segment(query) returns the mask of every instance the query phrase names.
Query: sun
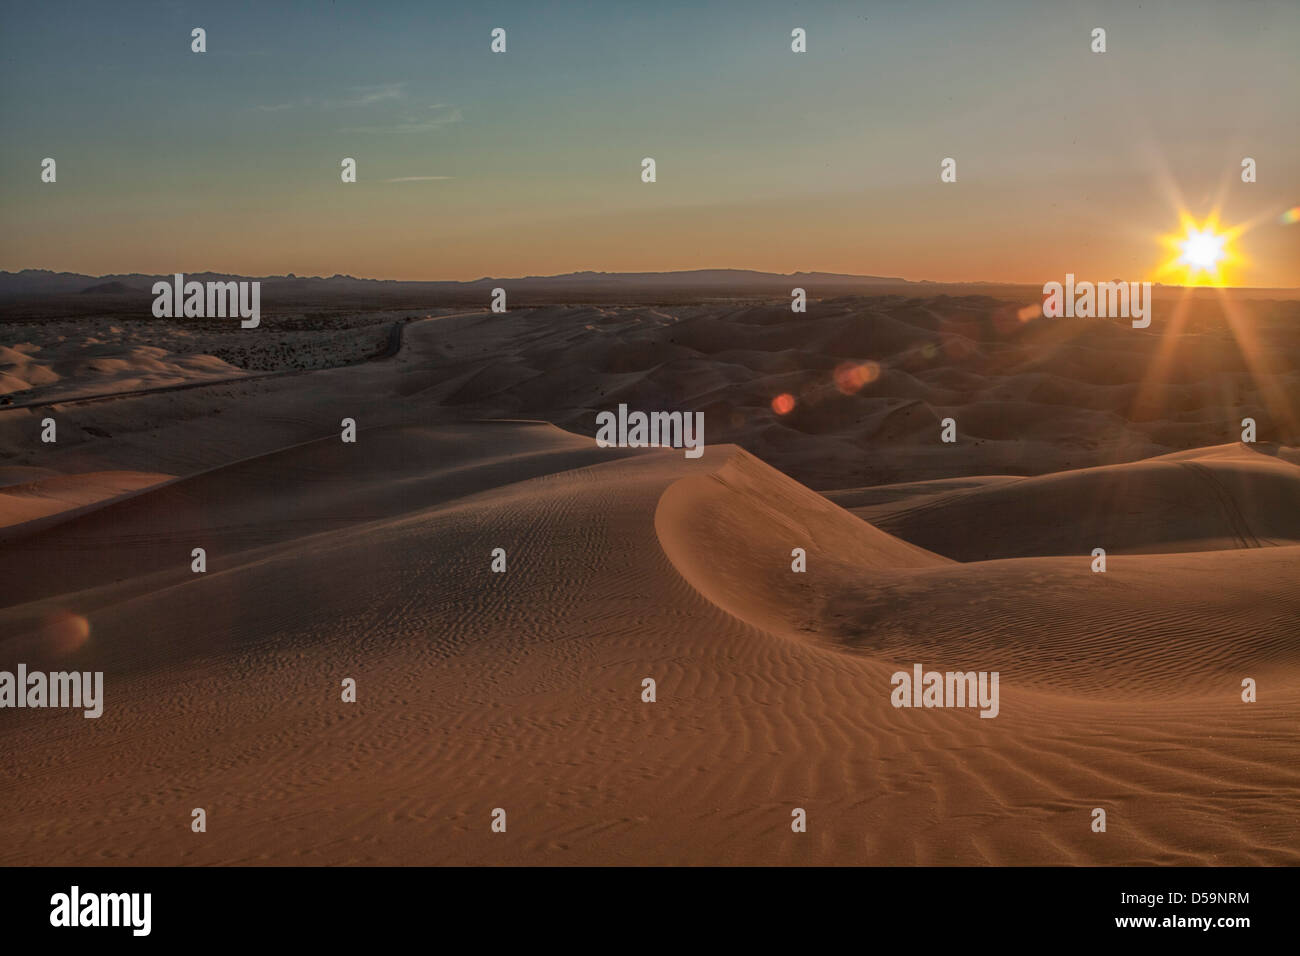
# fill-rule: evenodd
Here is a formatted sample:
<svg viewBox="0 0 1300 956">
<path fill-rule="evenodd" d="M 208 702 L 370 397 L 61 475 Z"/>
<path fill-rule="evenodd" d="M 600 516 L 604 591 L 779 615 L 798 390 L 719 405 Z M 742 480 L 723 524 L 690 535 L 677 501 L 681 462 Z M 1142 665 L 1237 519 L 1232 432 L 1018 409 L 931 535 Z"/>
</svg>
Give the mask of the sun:
<svg viewBox="0 0 1300 956">
<path fill-rule="evenodd" d="M 1212 273 L 1217 272 L 1219 263 L 1224 257 L 1224 245 L 1228 236 L 1221 234 L 1216 235 L 1209 230 L 1201 231 L 1192 229 L 1181 244 L 1182 254 L 1179 261 L 1193 270 L 1201 270 Z"/>
<path fill-rule="evenodd" d="M 1163 242 L 1174 255 L 1158 270 L 1157 278 L 1163 281 L 1189 286 L 1223 286 L 1229 284 L 1228 275 L 1230 267 L 1241 264 L 1232 247 L 1232 242 L 1242 230 L 1238 228 L 1222 228 L 1215 213 L 1200 224 L 1185 213 L 1180 216 L 1181 233 L 1164 237 Z"/>
</svg>

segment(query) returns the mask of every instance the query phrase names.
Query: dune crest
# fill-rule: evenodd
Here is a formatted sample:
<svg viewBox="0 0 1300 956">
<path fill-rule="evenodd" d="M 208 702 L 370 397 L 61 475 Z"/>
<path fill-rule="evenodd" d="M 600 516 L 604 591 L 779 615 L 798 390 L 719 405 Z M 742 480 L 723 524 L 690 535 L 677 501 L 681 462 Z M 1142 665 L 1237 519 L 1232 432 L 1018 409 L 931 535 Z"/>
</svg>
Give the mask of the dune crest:
<svg viewBox="0 0 1300 956">
<path fill-rule="evenodd" d="M 79 474 L 48 476 L 25 482 L 0 486 L 0 531 L 16 529 L 19 525 L 108 501 L 121 495 L 139 491 L 171 480 L 174 476 L 158 473 L 123 471 L 104 471 Z"/>
<path fill-rule="evenodd" d="M 828 581 L 856 579 L 900 570 L 940 567 L 952 562 L 875 528 L 738 447 L 712 448 L 713 455 L 727 454 L 721 465 L 709 473 L 681 478 L 665 490 L 655 511 L 655 529 L 661 546 L 679 572 L 701 594 L 736 617 L 771 633 L 814 635 Z M 811 574 L 792 571 L 795 548 L 803 548 Z"/>
</svg>

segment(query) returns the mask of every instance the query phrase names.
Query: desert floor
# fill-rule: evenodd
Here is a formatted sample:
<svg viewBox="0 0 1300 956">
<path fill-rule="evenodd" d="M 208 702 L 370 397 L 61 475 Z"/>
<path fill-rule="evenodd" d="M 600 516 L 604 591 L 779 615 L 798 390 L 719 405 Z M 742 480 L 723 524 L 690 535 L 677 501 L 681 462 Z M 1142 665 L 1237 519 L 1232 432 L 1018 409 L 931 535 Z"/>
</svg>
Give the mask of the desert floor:
<svg viewBox="0 0 1300 956">
<path fill-rule="evenodd" d="M 397 355 L 346 366 L 77 404 L 74 372 L 59 375 L 59 404 L 0 411 L 0 669 L 104 671 L 104 716 L 65 710 L 0 710 L 0 864 L 1300 864 L 1300 469 L 1294 420 L 1300 395 L 1300 349 L 1292 314 L 1259 318 L 1251 348 L 1203 324 L 1144 332 L 1102 322 L 1024 327 L 989 300 L 818 303 L 804 319 L 776 307 L 576 308 L 451 315 L 408 324 Z M 593 412 L 618 405 L 705 411 L 705 454 L 596 447 Z M 912 668 L 999 671 L 1000 715 L 982 720 L 975 709 L 894 709 L 889 675 Z M 168 358 L 165 383 L 221 372 L 218 359 Z M 110 379 L 138 388 L 128 342 Z M 783 421 L 768 406 L 780 392 L 799 400 Z M 1259 419 L 1260 441 L 1238 442 L 1245 414 Z M 9 367 L 36 368 L 40 348 L 24 348 Z M 958 442 L 940 443 L 939 421 L 956 419 Z M 40 443 L 44 417 L 57 420 L 57 444 Z M 807 573 L 791 572 L 791 549 L 807 549 Z M 357 421 L 357 442 L 339 440 L 342 418 Z M 807 810 L 807 833 L 791 832 L 792 809 Z M 365 354 L 387 326 L 364 324 Z M 206 549 L 207 572 L 190 571 L 194 547 Z M 1242 679 L 1257 681 L 1258 702 L 1242 702 Z M 493 809 L 507 810 L 507 832 L 491 832 Z M 1107 549 L 1107 572 L 1092 572 L 1094 547 Z M 343 679 L 356 679 L 357 703 L 341 701 Z M 1107 832 L 1092 832 L 1093 808 L 1107 811 Z M 196 807 L 207 811 L 207 833 L 190 830 Z M 491 571 L 493 549 L 506 550 L 507 572 Z M 845 387 L 844 359 L 867 370 Z M 657 682 L 657 701 L 641 701 L 645 677 Z"/>
</svg>

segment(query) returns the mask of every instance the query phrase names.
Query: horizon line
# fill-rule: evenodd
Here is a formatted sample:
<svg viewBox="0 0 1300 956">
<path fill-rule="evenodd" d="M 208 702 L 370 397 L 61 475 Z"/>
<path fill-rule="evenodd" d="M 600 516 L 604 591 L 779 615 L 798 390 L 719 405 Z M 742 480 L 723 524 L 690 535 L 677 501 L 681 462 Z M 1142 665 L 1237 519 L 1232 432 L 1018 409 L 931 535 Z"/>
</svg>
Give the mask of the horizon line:
<svg viewBox="0 0 1300 956">
<path fill-rule="evenodd" d="M 610 271 L 590 269 L 550 274 L 531 274 L 511 276 L 482 276 L 472 279 L 375 277 L 341 273 L 326 275 L 311 275 L 292 272 L 261 274 L 223 272 L 207 269 L 178 272 L 115 272 L 98 274 L 34 267 L 15 269 L 0 269 L 0 276 L 19 276 L 25 273 L 43 273 L 53 276 L 63 276 L 105 280 L 133 276 L 149 278 L 179 275 L 223 276 L 253 280 L 347 280 L 376 283 L 473 285 L 493 281 L 553 280 L 587 276 L 611 278 L 684 275 L 733 272 L 775 278 L 795 278 L 801 276 L 820 276 L 834 279 L 870 281 L 882 285 L 893 284 L 947 286 L 1009 286 L 1035 288 L 1041 283 L 1019 280 L 979 279 L 946 280 L 913 279 L 897 276 L 803 270 L 775 272 L 737 266 L 720 266 L 688 269 L 629 271 Z M 1083 281 L 1150 282 L 1153 288 L 1195 290 L 1252 291 L 1283 291 L 1300 293 L 1300 286 L 1211 285 L 1207 284 L 1188 285 L 1165 283 L 1153 280 L 1132 280 L 1113 278 Z"/>
</svg>

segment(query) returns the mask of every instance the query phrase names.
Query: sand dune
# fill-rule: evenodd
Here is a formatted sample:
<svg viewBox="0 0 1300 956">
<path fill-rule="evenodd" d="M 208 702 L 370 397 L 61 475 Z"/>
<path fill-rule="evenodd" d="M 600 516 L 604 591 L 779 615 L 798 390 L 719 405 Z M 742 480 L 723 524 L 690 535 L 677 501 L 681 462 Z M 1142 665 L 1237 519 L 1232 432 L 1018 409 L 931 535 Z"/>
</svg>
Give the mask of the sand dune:
<svg viewBox="0 0 1300 956">
<path fill-rule="evenodd" d="M 455 315 L 409 325 L 406 353 L 379 375 L 315 373 L 371 401 L 394 393 L 446 416 L 536 418 L 590 436 L 596 410 L 618 403 L 702 410 L 709 416 L 709 442 L 738 444 L 784 473 L 817 490 L 983 475 L 1034 475 L 1127 462 L 1240 439 L 1242 417 L 1257 418 L 1260 442 L 1300 445 L 1300 330 L 1296 303 L 1240 302 L 1241 316 L 1227 323 L 1215 299 L 1194 302 L 1173 336 L 1167 323 L 1142 331 L 1105 321 L 1020 321 L 1015 304 L 984 297 L 847 297 L 810 302 L 807 314 L 792 314 L 787 304 L 720 303 L 643 307 L 557 306 Z M 174 355 L 208 352 L 249 371 L 289 371 L 331 364 L 330 356 L 369 354 L 394 320 L 392 313 L 356 315 L 348 328 L 326 328 L 324 319 L 268 317 L 257 335 L 148 329 L 148 341 Z M 123 428 L 139 429 L 145 412 L 160 427 L 228 406 L 191 395 L 186 406 L 178 398 L 134 404 L 129 416 L 102 405 L 76 412 L 77 420 L 118 438 Z M 298 397 L 265 380 L 229 388 L 226 397 L 276 396 L 267 403 L 280 423 L 324 416 L 336 404 L 329 388 L 294 384 Z M 200 463 L 161 464 L 148 456 L 176 454 L 150 438 L 138 459 L 114 467 L 188 474 Z M 119 321 L 91 336 L 120 353 L 145 332 Z M 46 341 L 33 325 L 20 333 L 44 349 L 74 351 L 67 326 Z M 261 453 L 324 434 L 281 435 L 254 449 L 237 442 L 238 455 Z M 943 417 L 955 418 L 959 442 L 946 446 L 935 440 Z M 0 409 L 0 448 L 22 448 L 21 436 L 9 432 Z M 843 365 L 870 367 L 872 374 L 846 382 L 834 373 Z M 789 414 L 777 414 L 770 403 L 784 392 L 797 400 Z M 238 420 L 244 428 L 263 428 L 249 408 Z M 203 454 L 197 441 L 179 443 L 191 456 Z M 74 377 L 55 386 L 65 392 L 79 385 Z M 1247 357 L 1236 331 L 1255 346 Z M 89 461 L 65 470 L 92 470 Z"/>
<path fill-rule="evenodd" d="M 660 542 L 681 574 L 714 603 L 766 632 L 848 648 L 880 660 L 924 660 L 939 669 L 967 670 L 969 660 L 999 661 L 1021 686 L 1044 686 L 1072 696 L 1198 697 L 1232 685 L 1233 666 L 1290 677 L 1300 668 L 1300 645 L 1293 636 L 1300 614 L 1300 547 L 1208 554 L 1172 554 L 1114 561 L 1104 575 L 1091 571 L 1091 555 L 958 564 L 910 545 L 852 517 L 740 450 L 710 475 L 680 479 L 662 496 L 655 519 Z M 802 542 L 809 551 L 810 573 L 793 575 L 782 556 Z M 1242 603 L 1262 606 L 1248 631 L 1239 626 Z M 1237 583 L 1232 589 L 1216 586 L 1226 575 Z"/>
<path fill-rule="evenodd" d="M 494 457 L 465 455 L 465 428 L 430 429 L 410 426 L 365 431 L 363 444 L 344 446 L 337 437 L 317 440 L 217 468 L 107 506 L 72 522 L 19 539 L 18 545 L 0 554 L 0 602 L 10 606 L 53 594 L 88 589 L 119 578 L 124 567 L 137 577 L 168 571 L 179 581 L 189 574 L 190 552 L 195 547 L 206 548 L 219 568 L 220 556 L 291 542 L 319 532 L 403 514 L 417 501 L 423 508 L 450 498 L 569 466 L 580 466 L 620 455 L 596 449 L 593 443 L 546 426 L 501 424 L 495 427 L 508 438 L 509 453 Z M 492 432 L 494 426 L 478 424 L 473 433 Z"/>
<path fill-rule="evenodd" d="M 92 392 L 117 392 L 170 385 L 212 378 L 226 378 L 241 375 L 241 370 L 214 356 L 202 354 L 174 354 L 162 347 L 129 343 L 122 340 L 122 330 L 114 326 L 104 339 L 75 334 L 77 330 L 65 327 L 62 334 L 54 335 L 54 330 L 43 329 L 42 344 L 23 342 L 15 348 L 0 347 L 0 394 L 19 393 L 20 399 L 51 401 Z"/>
<path fill-rule="evenodd" d="M 1141 461 L 1023 478 L 960 479 L 829 492 L 830 499 L 902 538 L 962 561 L 1033 555 L 1088 555 L 1098 546 L 1110 553 L 1141 553 L 1246 548 L 1300 544 L 1300 467 L 1240 443 L 1182 452 Z"/>
<path fill-rule="evenodd" d="M 1300 791 L 1293 624 L 1300 609 L 1294 548 L 1117 558 L 1107 576 L 1091 575 L 1084 560 L 1034 559 L 959 565 L 880 532 L 734 447 L 711 446 L 699 462 L 665 450 L 611 460 L 586 441 L 537 423 L 489 423 L 377 431 L 353 448 L 336 441 L 310 444 L 164 486 L 36 535 L 25 543 L 32 571 L 0 618 L 5 656 L 110 674 L 103 718 L 9 710 L 0 729 L 18 763 L 0 788 L 3 861 L 128 862 L 1138 862 L 1297 862 L 1293 807 Z M 993 667 L 1003 672 L 1002 715 L 990 722 L 969 711 L 897 711 L 889 705 L 889 672 L 917 660 L 934 667 Z M 51 556 L 76 543 L 80 524 L 92 545 L 108 533 L 127 545 L 117 578 L 79 556 L 71 583 Z M 86 616 L 90 638 L 57 658 L 35 620 L 62 612 Z M 1247 632 L 1232 623 L 1233 597 L 1209 586 L 1224 576 L 1244 584 L 1263 613 Z M 207 575 L 189 573 L 187 545 L 196 527 L 215 534 Z M 816 825 L 804 840 L 788 832 L 789 808 L 805 806 Z M 1236 684 L 1248 673 L 1266 690 L 1259 705 L 1240 704 Z M 789 547 L 808 546 L 809 573 L 791 584 Z M 1088 813 L 1098 804 L 1111 808 L 1110 832 L 1091 834 Z M 192 806 L 210 813 L 206 839 L 187 829 Z M 508 836 L 488 832 L 488 813 L 508 808 Z M 359 703 L 338 702 L 342 677 L 358 679 Z M 658 680 L 658 703 L 640 702 L 642 677 Z M 489 571 L 491 549 L 508 550 L 508 573 Z M 175 569 L 148 564 L 166 550 Z"/>
<path fill-rule="evenodd" d="M 165 482 L 173 476 L 162 474 L 117 471 L 43 477 L 31 481 L 0 485 L 0 535 L 15 530 L 15 526 L 82 507 Z"/>
<path fill-rule="evenodd" d="M 770 633 L 819 635 L 823 631 L 817 615 L 821 586 L 830 579 L 858 579 L 870 573 L 940 567 L 952 562 L 879 531 L 737 448 L 722 466 L 704 475 L 682 478 L 667 489 L 657 505 L 655 523 L 659 542 L 680 573 L 707 598 L 733 615 Z M 793 573 L 793 550 L 803 549 L 814 573 Z"/>
<path fill-rule="evenodd" d="M 334 312 L 306 316 L 292 313 L 268 316 L 263 333 L 251 337 L 228 319 L 191 320 L 181 323 L 118 316 L 76 321 L 5 321 L 5 340 L 17 343 L 14 347 L 0 346 L 0 394 L 17 403 L 66 401 L 87 396 L 191 385 L 269 371 L 299 371 L 353 364 L 386 352 L 395 325 L 415 315 L 387 312 L 356 313 Z M 139 302 L 139 314 L 148 314 L 149 299 Z"/>
<path fill-rule="evenodd" d="M 105 671 L 104 716 L 31 709 L 0 711 L 0 863 L 776 863 L 993 864 L 1300 863 L 1300 642 L 1300 538 L 1294 446 L 1222 444 L 1220 424 L 1241 412 L 1237 399 L 1194 383 L 1187 411 L 1094 432 L 1136 394 L 1100 352 L 1116 331 L 1006 327 L 1001 312 L 967 302 L 883 300 L 862 315 L 847 301 L 793 330 L 781 309 L 719 306 L 630 309 L 568 308 L 413 323 L 401 354 L 358 366 L 54 409 L 60 443 L 43 447 L 31 409 L 0 410 L 1 498 L 14 522 L 0 533 L 0 666 Z M 707 407 L 705 456 L 598 448 L 590 437 L 527 417 L 573 423 L 617 402 Z M 996 720 L 969 709 L 895 709 L 890 675 L 918 663 L 931 670 L 998 670 L 1002 696 Z M 894 349 L 881 392 L 846 396 L 831 384 L 835 349 Z M 943 409 L 992 436 L 939 448 L 932 428 Z M 801 420 L 777 420 L 766 402 L 803 381 Z M 1092 446 L 992 407 L 1111 437 Z M 1164 447 L 1154 441 L 1201 418 L 1199 447 Z M 999 468 L 1050 447 L 1038 474 Z M 1221 372 L 1232 363 L 1203 343 L 1184 346 Z M 1051 412 L 1063 389 L 1080 400 L 1077 419 Z M 339 441 L 341 417 L 358 421 L 357 444 Z M 808 833 L 790 832 L 792 808 L 808 810 Z M 1108 549 L 1107 573 L 1091 572 L 1091 548 Z M 508 833 L 489 831 L 493 808 L 508 810 Z M 208 833 L 190 832 L 192 808 L 208 811 Z M 790 470 L 843 489 L 819 495 Z M 1108 810 L 1108 832 L 1091 832 L 1092 808 Z M 1258 703 L 1240 700 L 1245 677 L 1258 681 Z M 207 572 L 191 571 L 192 548 L 206 549 Z M 357 703 L 339 699 L 346 677 L 357 680 Z M 792 572 L 792 549 L 806 550 L 807 572 Z M 493 549 L 507 551 L 506 573 L 491 571 Z M 644 678 L 657 681 L 657 702 L 641 701 Z M 907 470 L 908 482 L 866 483 Z"/>
</svg>

